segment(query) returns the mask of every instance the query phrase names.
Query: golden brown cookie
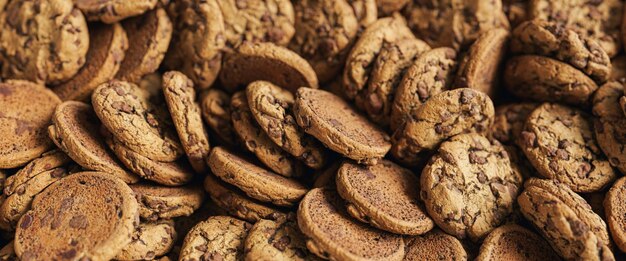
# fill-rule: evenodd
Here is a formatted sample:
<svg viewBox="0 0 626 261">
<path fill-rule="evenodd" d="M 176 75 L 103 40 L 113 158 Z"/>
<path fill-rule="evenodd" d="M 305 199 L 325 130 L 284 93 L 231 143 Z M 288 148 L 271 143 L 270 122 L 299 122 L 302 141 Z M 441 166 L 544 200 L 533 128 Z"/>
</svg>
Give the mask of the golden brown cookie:
<svg viewBox="0 0 626 261">
<path fill-rule="evenodd" d="M 211 88 L 201 94 L 200 105 L 203 118 L 209 129 L 213 133 L 212 137 L 217 137 L 219 143 L 231 146 L 238 144 L 239 141 L 233 128 L 233 124 L 231 121 L 231 113 L 230 106 L 231 96 L 222 90 L 215 88 Z"/>
<path fill-rule="evenodd" d="M 422 236 L 418 236 L 405 239 L 406 247 L 406 254 L 403 260 L 447 260 L 451 261 L 456 260 L 468 260 L 468 256 L 461 242 L 456 238 L 443 232 L 436 228 Z"/>
<path fill-rule="evenodd" d="M 94 110 L 106 128 L 119 140 L 125 145 L 134 151 L 154 160 L 170 162 L 179 158 L 183 152 L 177 136 L 172 127 L 167 124 L 167 119 L 158 114 L 157 106 L 151 102 L 149 93 L 145 90 L 141 89 L 134 84 L 127 82 L 114 80 L 99 86 L 92 95 L 92 103 Z"/>
<path fill-rule="evenodd" d="M 340 260 L 402 260 L 405 253 L 405 246 L 401 237 L 396 235 L 369 227 L 350 218 L 346 212 L 340 197 L 334 190 L 323 188 L 317 188 L 308 192 L 302 201 L 298 210 L 298 225 L 302 232 L 307 238 L 306 247 L 314 254 L 325 259 Z"/>
<path fill-rule="evenodd" d="M 411 0 L 376 0 L 379 15 L 384 17 L 392 14 L 395 12 L 401 11 L 405 5 L 406 6 L 410 1 Z"/>
<path fill-rule="evenodd" d="M 318 80 L 314 70 L 307 61 L 294 52 L 284 47 L 279 46 L 272 43 L 250 43 L 246 42 L 238 47 L 234 52 L 225 55 L 220 76 L 222 87 L 231 92 L 243 89 L 250 83 L 254 81 L 261 80 L 270 82 L 295 93 L 298 88 L 303 87 L 318 88 Z"/>
<path fill-rule="evenodd" d="M 528 12 L 528 0 L 503 0 L 503 9 L 506 14 L 512 29 L 515 28 L 521 23 L 527 20 Z"/>
<path fill-rule="evenodd" d="M 221 147 L 216 147 L 211 152 L 208 159 L 209 166 L 214 174 L 222 180 L 240 189 L 249 196 L 263 202 L 268 202 L 280 206 L 294 206 L 304 195 L 308 190 L 296 180 L 286 178 L 265 169 L 257 166 L 243 158 Z"/>
<path fill-rule="evenodd" d="M 472 133 L 454 136 L 441 144 L 438 150 L 421 173 L 421 197 L 425 203 L 427 211 L 438 226 L 445 231 L 461 239 L 468 238 L 475 242 L 483 238 L 492 230 L 504 222 L 506 217 L 513 213 L 513 206 L 523 181 L 521 176 L 512 165 L 507 153 L 503 146 L 495 139 L 489 139 L 479 134 Z"/>
<path fill-rule="evenodd" d="M 172 118 L 173 123 L 176 128 L 182 146 L 186 153 L 187 157 L 195 171 L 199 173 L 204 173 L 207 169 L 205 159 L 209 152 L 209 140 L 202 119 L 200 108 L 196 101 L 196 94 L 193 83 L 187 76 L 177 71 L 168 71 L 163 76 L 163 93 Z"/>
<path fill-rule="evenodd" d="M 507 51 L 507 47 L 510 33 L 506 30 L 501 28 L 494 28 L 481 34 L 471 46 L 468 51 L 460 61 L 455 82 L 455 88 L 469 88 L 484 92 L 493 98 L 499 86 L 498 80 L 501 74 L 501 65 L 504 60 Z"/>
<path fill-rule="evenodd" d="M 363 31 L 367 27 L 371 24 L 377 21 L 378 15 L 377 8 L 377 4 L 376 0 L 349 0 L 348 2 L 351 6 L 355 14 L 357 20 L 359 24 L 359 33 Z"/>
<path fill-rule="evenodd" d="M 289 220 L 276 221 L 270 220 L 260 220 L 253 225 L 249 231 L 244 244 L 244 260 L 250 261 L 261 260 L 289 260 L 300 261 L 309 260 L 313 261 L 322 260 L 309 252 L 306 247 L 306 238 L 300 231 L 296 222 Z"/>
<path fill-rule="evenodd" d="M 21 166 L 38 157 L 43 153 L 49 150 L 53 145 L 47 134 L 47 126 L 50 122 L 52 116 L 57 105 L 61 103 L 60 99 L 51 91 L 43 86 L 35 84 L 30 82 L 18 80 L 10 80 L 5 82 L 0 83 L 0 117 L 0 133 L 4 136 L 0 140 L 0 168 L 12 168 Z"/>
<path fill-rule="evenodd" d="M 141 217 L 146 220 L 153 221 L 159 219 L 166 219 L 190 215 L 201 206 L 204 200 L 204 192 L 201 186 L 195 184 L 178 187 L 166 187 L 148 183 L 138 183 L 130 185 L 139 204 L 139 213 Z"/>
<path fill-rule="evenodd" d="M 418 56 L 411 66 L 407 69 L 400 83 L 397 88 L 391 110 L 390 128 L 393 132 L 406 121 L 406 119 L 411 118 L 417 108 L 418 108 L 431 97 L 451 88 L 457 68 L 457 53 L 451 48 L 442 47 L 427 51 Z"/>
<path fill-rule="evenodd" d="M 104 139 L 100 133 L 100 123 L 91 106 L 81 102 L 73 101 L 68 101 L 57 106 L 55 113 L 52 119 L 53 124 L 48 129 L 50 137 L 58 147 L 66 153 L 76 162 L 84 168 L 90 170 L 105 172 L 119 178 L 128 183 L 134 183 L 139 181 L 139 177 L 128 172 L 122 168 L 119 162 L 106 147 Z"/>
<path fill-rule="evenodd" d="M 249 151 L 253 153 L 261 163 L 276 173 L 286 177 L 291 177 L 300 176 L 302 171 L 302 164 L 272 141 L 268 135 L 263 131 L 254 118 L 250 109 L 245 91 L 239 91 L 232 96 L 230 104 L 230 109 L 232 112 L 232 124 L 235 132 L 243 142 L 243 146 Z"/>
<path fill-rule="evenodd" d="M 448 138 L 458 134 L 471 132 L 484 133 L 488 131 L 489 127 L 493 122 L 494 109 L 492 101 L 485 93 L 467 88 L 454 89 L 456 90 L 445 91 L 434 96 L 418 107 L 409 120 L 396 130 L 392 138 L 393 144 L 391 151 L 394 157 L 405 164 L 414 165 L 424 160 L 425 156 L 442 142 Z"/>
<path fill-rule="evenodd" d="M 180 254 L 179 261 L 206 260 L 243 260 L 244 242 L 249 230 L 252 225 L 244 221 L 239 220 L 235 218 L 224 216 L 214 216 L 198 224 L 186 235 Z"/>
<path fill-rule="evenodd" d="M 503 144 L 514 145 L 520 136 L 527 118 L 533 110 L 537 108 L 540 105 L 536 103 L 523 102 L 525 103 L 513 103 L 501 105 L 495 108 L 494 122 L 489 131 L 489 135 L 497 139 Z"/>
<path fill-rule="evenodd" d="M 313 136 L 322 142 L 326 147 L 354 160 L 367 164 L 374 164 L 388 152 L 391 146 L 388 135 L 361 115 L 345 101 L 339 97 L 327 91 L 308 88 L 300 88 L 296 94 L 296 100 L 294 104 L 294 113 L 297 123 L 307 133 Z"/>
<path fill-rule="evenodd" d="M 510 92 L 523 99 L 531 99 L 537 101 L 559 102 L 583 107 L 589 105 L 592 94 L 598 87 L 596 83 L 583 72 L 568 64 L 557 60 L 542 56 L 530 55 L 523 55 L 510 58 L 506 64 L 503 76 L 505 85 Z"/>
<path fill-rule="evenodd" d="M 138 222 L 138 205 L 130 188 L 123 181 L 108 174 L 97 172 L 82 172 L 67 176 L 49 187 L 35 198 L 32 205 L 32 209 L 21 218 L 18 224 L 15 239 L 15 251 L 22 260 L 65 259 L 78 260 L 82 258 L 88 258 L 92 260 L 107 260 L 112 258 L 126 245 L 131 242 L 132 235 Z"/>
<path fill-rule="evenodd" d="M 525 183 L 525 189 L 518 198 L 520 209 L 525 218 L 531 222 L 559 255 L 565 259 L 598 260 L 614 260 L 608 231 L 605 223 L 578 194 L 574 193 L 569 187 L 555 180 L 544 180 L 532 178 Z"/>
<path fill-rule="evenodd" d="M 116 260 L 152 260 L 168 253 L 174 245 L 177 234 L 172 220 L 159 220 L 154 222 L 140 223 L 136 228 L 132 236 L 132 241 L 121 250 L 115 257 Z"/>
<path fill-rule="evenodd" d="M 519 140 L 517 143 L 531 163 L 542 177 L 557 180 L 570 187 L 574 192 L 592 192 L 600 190 L 608 185 L 616 178 L 616 174 L 596 143 L 593 133 L 590 115 L 580 110 L 557 104 L 544 103 L 532 112 L 527 119 Z"/>
<path fill-rule="evenodd" d="M 17 1 L 5 1 L 6 5 L 0 13 L 0 78 L 29 80 L 34 82 L 54 84 L 68 80 L 74 76 L 84 64 L 90 41 L 87 25 L 84 17 L 80 10 L 74 7 L 74 1 L 68 0 L 28 1 L 21 0 Z"/>
<path fill-rule="evenodd" d="M 607 82 L 596 91 L 593 100 L 593 104 L 594 124 L 595 137 L 598 145 L 607 157 L 610 164 L 621 172 L 626 174 L 626 156 L 623 152 L 626 145 L 626 120 L 619 102 L 623 99 L 624 89 L 623 84 L 619 82 Z"/>
<path fill-rule="evenodd" d="M 335 0 L 303 0 L 294 3 L 295 15 L 295 25 L 296 31 L 293 39 L 289 45 L 289 48 L 299 54 L 311 64 L 319 79 L 323 83 L 332 80 L 342 69 L 351 46 L 355 40 L 359 29 L 359 22 L 350 2 L 359 2 L 357 1 Z"/>
<path fill-rule="evenodd" d="M 121 63 L 124 58 L 129 45 L 127 35 L 123 28 L 118 22 L 110 25 L 94 23 L 89 26 L 90 40 L 90 44 L 89 49 L 86 55 L 86 62 L 76 75 L 69 80 L 51 88 L 64 101 L 69 100 L 88 101 L 94 89 L 101 84 L 112 79 L 117 73 Z"/>
<path fill-rule="evenodd" d="M 582 71 L 596 81 L 601 83 L 607 80 L 611 71 L 611 62 L 609 57 L 599 44 L 591 38 L 583 36 L 571 29 L 565 27 L 561 24 L 553 23 L 543 20 L 534 20 L 525 22 L 519 25 L 512 33 L 510 49 L 513 54 L 532 54 L 550 57 L 569 64 Z"/>
<path fill-rule="evenodd" d="M 121 23 L 127 33 L 129 43 L 129 47 L 117 73 L 115 78 L 130 82 L 138 82 L 143 76 L 156 71 L 164 58 L 165 54 L 169 47 L 173 29 L 172 23 L 167 14 L 161 7 L 155 9 L 147 12 L 143 15 L 127 19 Z"/>
<path fill-rule="evenodd" d="M 626 212 L 624 200 L 626 191 L 626 178 L 621 178 L 616 182 L 614 183 L 608 193 L 607 193 L 603 204 L 606 216 L 606 221 L 608 224 L 613 241 L 614 241 L 619 249 L 623 251 L 626 249 L 626 232 L 624 224 L 626 224 L 626 220 L 623 219 L 626 215 Z"/>
<path fill-rule="evenodd" d="M 114 23 L 129 17 L 140 15 L 149 10 L 154 9 L 159 0 L 136 0 L 132 1 L 116 0 L 80 0 L 75 1 L 76 7 L 81 10 L 89 21 L 101 21 L 105 23 Z"/>
<path fill-rule="evenodd" d="M 419 193 L 420 187 L 418 178 L 409 170 L 401 167 L 390 161 L 384 160 L 373 166 L 363 166 L 348 162 L 342 164 L 337 173 L 336 184 L 338 193 L 346 202 L 346 208 L 349 214 L 360 221 L 368 223 L 377 228 L 397 234 L 410 235 L 420 235 L 426 233 L 434 227 L 434 223 L 426 213 L 423 205 L 419 200 Z"/>
<path fill-rule="evenodd" d="M 298 126 L 294 117 L 293 108 L 295 100 L 293 93 L 269 82 L 261 81 L 256 81 L 249 84 L 246 90 L 246 95 L 251 113 L 263 131 L 267 134 L 270 139 L 284 150 L 303 162 L 308 166 L 314 169 L 320 169 L 326 164 L 326 152 L 324 147 L 313 137 L 308 135 Z"/>
<path fill-rule="evenodd" d="M 480 249 L 479 256 L 475 259 L 478 261 L 514 260 L 531 260 L 535 261 L 548 260 L 559 260 L 559 257 L 543 238 L 533 232 L 518 225 L 512 224 L 508 224 L 495 229 L 485 238 Z"/>
<path fill-rule="evenodd" d="M 52 169 L 64 166 L 70 163 L 71 159 L 63 152 L 59 150 L 53 150 L 45 153 L 30 162 L 11 176 L 7 177 L 3 185 L 4 188 L 3 193 L 8 196 L 12 195 L 16 190 L 20 186 L 35 176 L 42 172 L 52 170 Z"/>
</svg>

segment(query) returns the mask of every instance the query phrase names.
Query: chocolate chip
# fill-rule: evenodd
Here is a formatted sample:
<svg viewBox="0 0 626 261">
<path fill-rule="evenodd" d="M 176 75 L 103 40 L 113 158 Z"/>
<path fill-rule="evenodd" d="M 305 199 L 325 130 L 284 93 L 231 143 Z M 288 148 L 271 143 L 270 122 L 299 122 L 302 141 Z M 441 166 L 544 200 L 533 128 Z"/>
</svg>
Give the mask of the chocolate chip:
<svg viewBox="0 0 626 261">
<path fill-rule="evenodd" d="M 288 236 L 283 236 L 272 245 L 277 249 L 281 251 L 285 251 L 287 246 L 288 246 L 291 241 L 291 238 Z"/>
<path fill-rule="evenodd" d="M 20 228 L 25 229 L 29 228 L 32 224 L 33 220 L 33 218 L 31 214 L 25 214 L 21 219 Z"/>
</svg>

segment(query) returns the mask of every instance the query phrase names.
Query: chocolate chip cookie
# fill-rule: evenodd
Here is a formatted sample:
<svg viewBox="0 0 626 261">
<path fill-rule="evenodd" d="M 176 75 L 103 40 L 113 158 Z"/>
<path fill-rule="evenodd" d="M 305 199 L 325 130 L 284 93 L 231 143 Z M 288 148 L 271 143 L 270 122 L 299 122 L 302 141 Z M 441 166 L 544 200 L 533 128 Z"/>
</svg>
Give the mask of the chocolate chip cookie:
<svg viewBox="0 0 626 261">
<path fill-rule="evenodd" d="M 293 114 L 293 107 L 295 100 L 294 95 L 287 90 L 268 82 L 262 81 L 256 81 L 249 84 L 246 90 L 246 95 L 251 113 L 254 117 L 261 128 L 273 142 L 311 168 L 318 169 L 322 168 L 326 162 L 326 155 L 325 150 L 321 144 L 314 138 L 305 133 L 297 124 Z"/>
<path fill-rule="evenodd" d="M 300 204 L 298 211 L 298 225 L 302 232 L 307 238 L 306 247 L 314 254 L 325 259 L 344 260 L 357 260 L 361 259 L 380 260 L 402 260 L 405 253 L 403 239 L 399 236 L 378 230 L 355 221 L 349 217 L 338 194 L 333 190 L 325 188 L 317 188 L 308 192 Z"/>
<path fill-rule="evenodd" d="M 300 231 L 296 222 L 288 220 L 277 221 L 269 220 L 260 220 L 253 225 L 249 232 L 244 244 L 244 252 L 245 260 L 251 261 L 256 260 L 295 260 L 299 261 L 308 260 L 321 260 L 309 252 L 306 247 L 306 238 Z"/>
<path fill-rule="evenodd" d="M 388 135 L 361 115 L 344 100 L 330 92 L 308 88 L 300 88 L 296 94 L 296 100 L 294 104 L 294 113 L 297 123 L 307 133 L 313 136 L 322 142 L 326 147 L 354 160 L 367 164 L 374 164 L 388 152 L 391 146 Z"/>
<path fill-rule="evenodd" d="M 474 133 L 457 135 L 442 143 L 436 153 L 424 169 L 421 176 L 421 197 L 424 201 L 428 212 L 437 225 L 445 231 L 461 239 L 468 238 L 476 242 L 483 238 L 492 230 L 504 222 L 506 217 L 513 213 L 513 206 L 523 181 L 521 175 L 512 168 L 507 152 L 498 141 L 489 139 L 479 134 Z"/>
<path fill-rule="evenodd" d="M 523 55 L 510 58 L 506 63 L 503 76 L 505 85 L 510 92 L 521 98 L 539 101 L 558 102 L 578 106 L 588 106 L 592 95 L 598 87 L 596 83 L 583 72 L 568 64 L 548 57 L 532 55 Z"/>
<path fill-rule="evenodd" d="M 209 140 L 202 119 L 200 108 L 196 101 L 196 95 L 193 82 L 185 75 L 177 71 L 168 71 L 163 76 L 163 93 L 173 122 L 176 129 L 183 148 L 192 166 L 196 172 L 201 173 L 206 172 L 207 168 L 205 160 L 209 152 Z"/>
<path fill-rule="evenodd" d="M 412 235 L 420 235 L 426 233 L 434 227 L 434 223 L 426 213 L 423 205 L 419 200 L 419 182 L 414 173 L 387 160 L 382 160 L 377 165 L 369 166 L 363 166 L 348 162 L 342 164 L 337 173 L 336 183 L 339 195 L 347 202 L 346 207 L 349 214 L 359 220 L 368 223 L 377 228 L 397 234 Z"/>
<path fill-rule="evenodd" d="M 544 180 L 532 178 L 525 183 L 525 189 L 518 198 L 520 209 L 525 218 L 531 222 L 559 255 L 565 259 L 606 260 L 614 260 L 608 231 L 605 223 L 578 194 L 574 193 L 568 186 L 555 180 Z"/>
<path fill-rule="evenodd" d="M 86 20 L 80 10 L 74 7 L 74 0 L 27 1 L 9 1 L 0 13 L 0 76 L 4 78 L 29 80 L 34 82 L 54 84 L 68 80 L 74 76 L 84 64 L 90 41 Z"/>
<path fill-rule="evenodd" d="M 403 260 L 468 260 L 468 255 L 461 242 L 456 238 L 443 232 L 436 228 L 422 236 L 418 236 L 405 239 L 406 247 L 406 254 Z"/>
<path fill-rule="evenodd" d="M 38 157 L 43 153 L 49 150 L 54 144 L 49 138 L 46 129 L 50 121 L 56 107 L 61 101 L 53 92 L 43 86 L 26 81 L 16 80 L 10 80 L 5 82 L 0 83 L 0 108 L 3 108 L 0 114 L 0 131 L 3 137 L 0 141 L 0 168 L 12 168 L 21 166 Z"/>
<path fill-rule="evenodd" d="M 139 213 L 141 217 L 146 220 L 153 221 L 159 219 L 165 219 L 191 215 L 196 210 L 201 206 L 204 200 L 204 192 L 201 186 L 193 185 L 189 185 L 178 187 L 165 187 L 147 183 L 130 184 L 130 186 L 139 204 Z"/>
<path fill-rule="evenodd" d="M 623 84 L 618 82 L 607 82 L 596 91 L 593 101 L 593 105 L 594 123 L 595 138 L 600 148 L 607 157 L 610 164 L 621 172 L 626 174 L 626 155 L 624 155 L 623 150 L 626 145 L 626 120 L 619 102 L 623 97 L 624 91 Z"/>
<path fill-rule="evenodd" d="M 90 45 L 86 57 L 86 62 L 76 75 L 69 80 L 51 88 L 62 100 L 70 100 L 87 101 L 94 89 L 101 84 L 111 80 L 117 73 L 121 63 L 124 58 L 129 45 L 126 33 L 120 24 L 116 23 L 109 25 L 94 23 L 89 26 Z"/>
<path fill-rule="evenodd" d="M 280 206 L 291 206 L 296 205 L 308 190 L 296 180 L 283 177 L 277 174 L 255 165 L 244 158 L 221 147 L 216 147 L 211 152 L 207 161 L 212 172 L 223 181 L 237 187 L 249 196 L 263 202 L 268 202 Z"/>
<path fill-rule="evenodd" d="M 154 222 L 140 223 L 133 234 L 132 241 L 121 250 L 114 258 L 118 260 L 151 260 L 164 255 L 167 254 L 174 245 L 177 235 L 175 229 L 173 220 L 159 220 Z"/>
<path fill-rule="evenodd" d="M 512 145 L 519 140 L 522 131 L 527 118 L 539 105 L 538 103 L 523 102 L 521 103 L 513 103 L 497 106 L 495 110 L 494 122 L 490 129 L 489 134 L 490 135 L 495 138 L 503 144 Z"/>
<path fill-rule="evenodd" d="M 186 236 L 180 253 L 180 261 L 203 260 L 242 260 L 244 252 L 244 241 L 252 225 L 244 221 L 239 220 L 235 218 L 224 216 L 214 216 L 196 225 Z"/>
<path fill-rule="evenodd" d="M 609 184 L 617 177 L 606 158 L 598 147 L 593 136 L 591 117 L 583 111 L 558 104 L 544 103 L 532 112 L 527 119 L 518 144 L 531 163 L 542 177 L 557 180 L 568 186 L 575 192 L 592 192 L 600 190 Z"/>
<path fill-rule="evenodd" d="M 134 84 L 127 82 L 114 80 L 99 86 L 92 94 L 92 103 L 94 110 L 104 126 L 119 140 L 125 145 L 134 151 L 154 160 L 169 162 L 176 160 L 182 155 L 183 150 L 173 129 L 166 124 L 166 119 L 162 119 L 156 113 L 156 106 L 149 99 L 149 93 L 145 90 L 141 89 Z"/>
<path fill-rule="evenodd" d="M 500 260 L 534 260 L 538 261 L 543 260 L 559 260 L 560 258 L 542 237 L 531 231 L 518 225 L 510 224 L 495 228 L 484 240 L 480 249 L 479 255 L 476 259 L 477 261 Z"/>
<path fill-rule="evenodd" d="M 596 81 L 601 83 L 607 81 L 611 70 L 611 62 L 609 57 L 599 44 L 593 39 L 579 34 L 573 30 L 558 23 L 553 23 L 543 20 L 535 20 L 525 22 L 519 25 L 512 33 L 510 49 L 513 54 L 531 54 L 549 57 L 569 64 L 582 71 Z"/>
<path fill-rule="evenodd" d="M 390 129 L 394 131 L 413 115 L 415 111 L 419 107 L 431 97 L 444 91 L 450 89 L 457 69 L 457 53 L 452 48 L 442 47 L 427 51 L 418 56 L 411 66 L 407 69 L 400 83 L 397 88 L 391 110 Z"/>
<path fill-rule="evenodd" d="M 53 150 L 43 154 L 39 157 L 33 160 L 14 174 L 6 178 L 3 185 L 4 188 L 3 193 L 8 196 L 12 195 L 20 186 L 40 173 L 60 167 L 65 166 L 71 162 L 71 159 L 63 152 L 59 150 Z"/>
<path fill-rule="evenodd" d="M 105 23 L 114 23 L 129 17 L 140 15 L 149 10 L 154 9 L 159 0 L 141 0 L 137 1 L 109 0 L 78 0 L 80 1 L 75 1 L 76 7 L 81 10 L 89 21 L 101 21 Z"/>
<path fill-rule="evenodd" d="M 425 155 L 436 148 L 440 143 L 448 138 L 458 134 L 471 132 L 484 133 L 488 131 L 489 126 L 493 123 L 494 109 L 491 99 L 484 93 L 466 87 L 449 91 L 445 91 L 432 97 L 420 106 L 416 110 L 410 119 L 402 126 L 396 130 L 393 136 L 393 144 L 391 151 L 395 158 L 406 164 L 414 165 L 424 160 Z"/>
<path fill-rule="evenodd" d="M 203 118 L 210 131 L 214 134 L 213 137 L 216 137 L 219 143 L 232 146 L 238 143 L 238 139 L 233 128 L 233 124 L 231 121 L 231 113 L 230 106 L 231 96 L 222 90 L 216 88 L 212 88 L 201 94 L 200 105 Z"/>
<path fill-rule="evenodd" d="M 623 219 L 626 214 L 623 201 L 626 190 L 625 182 L 626 184 L 626 178 L 622 178 L 615 182 L 607 194 L 603 204 L 606 215 L 606 221 L 608 224 L 613 241 L 614 241 L 619 249 L 623 251 L 626 249 L 626 231 L 624 228 L 624 224 L 626 224 L 626 220 Z"/>
<path fill-rule="evenodd" d="M 112 258 L 126 245 L 131 242 L 133 233 L 138 222 L 138 205 L 130 188 L 121 180 L 105 173 L 93 172 L 82 172 L 67 176 L 49 187 L 35 198 L 32 204 L 32 209 L 23 216 L 18 223 L 15 239 L 15 251 L 22 260 L 51 259 L 75 259 L 88 258 L 94 260 L 107 260 Z"/>
<path fill-rule="evenodd" d="M 220 73 L 220 80 L 223 87 L 227 90 L 233 92 L 244 88 L 253 81 L 262 80 L 270 82 L 295 93 L 298 88 L 303 87 L 318 88 L 318 80 L 314 70 L 306 60 L 294 52 L 284 47 L 271 43 L 250 43 L 246 42 L 241 45 L 233 52 L 225 55 L 223 63 L 223 67 Z"/>
</svg>

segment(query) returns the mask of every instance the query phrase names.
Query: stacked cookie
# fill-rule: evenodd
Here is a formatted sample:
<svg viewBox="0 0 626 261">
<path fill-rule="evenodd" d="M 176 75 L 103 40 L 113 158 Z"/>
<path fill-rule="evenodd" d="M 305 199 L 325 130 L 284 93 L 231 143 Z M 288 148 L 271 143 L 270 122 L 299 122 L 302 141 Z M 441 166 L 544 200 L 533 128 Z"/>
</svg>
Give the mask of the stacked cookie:
<svg viewBox="0 0 626 261">
<path fill-rule="evenodd" d="M 619 260 L 626 257 L 626 203 L 624 199 L 626 164 L 626 59 L 621 50 L 626 30 L 623 1 L 535 0 L 454 1 L 324 0 L 212 0 L 140 1 L 0 0 L 0 227 L 0 260 L 367 260 Z"/>
</svg>

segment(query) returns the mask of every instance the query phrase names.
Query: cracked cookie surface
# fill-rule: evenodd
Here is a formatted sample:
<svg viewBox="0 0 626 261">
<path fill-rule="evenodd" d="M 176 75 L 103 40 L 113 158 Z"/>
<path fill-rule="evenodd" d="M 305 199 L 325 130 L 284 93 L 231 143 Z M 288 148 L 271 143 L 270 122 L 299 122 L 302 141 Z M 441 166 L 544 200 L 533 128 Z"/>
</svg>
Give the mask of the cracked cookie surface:
<svg viewBox="0 0 626 261">
<path fill-rule="evenodd" d="M 503 144 L 512 145 L 518 140 L 520 136 L 527 118 L 540 104 L 535 103 L 523 102 L 521 103 L 513 103 L 497 106 L 495 109 L 494 122 L 490 129 L 489 134 L 495 138 Z"/>
<path fill-rule="evenodd" d="M 607 82 L 596 91 L 593 101 L 593 113 L 596 118 L 594 118 L 594 130 L 597 143 L 608 159 L 609 163 L 623 173 L 626 173 L 626 156 L 623 152 L 626 147 L 626 120 L 619 102 L 623 99 L 624 89 L 623 84 L 618 82 Z"/>
<path fill-rule="evenodd" d="M 306 238 L 300 231 L 296 222 L 288 220 L 279 221 L 267 220 L 260 220 L 253 225 L 249 232 L 244 245 L 245 260 L 251 261 L 258 260 L 288 260 L 301 261 L 308 260 L 315 261 L 320 259 L 309 252 L 306 247 Z"/>
<path fill-rule="evenodd" d="M 159 221 L 152 222 L 140 223 L 134 232 L 132 237 L 132 241 L 121 250 L 114 258 L 118 260 L 151 260 L 164 255 L 168 253 L 174 245 L 177 235 L 175 229 L 173 220 L 157 220 Z"/>
<path fill-rule="evenodd" d="M 235 133 L 233 125 L 231 121 L 231 111 L 230 107 L 231 95 L 217 88 L 212 88 L 201 94 L 200 105 L 204 121 L 217 138 L 219 142 L 232 146 L 238 144 L 239 141 Z"/>
<path fill-rule="evenodd" d="M 249 223 L 235 218 L 224 216 L 214 216 L 194 226 L 185 238 L 180 254 L 180 261 L 205 260 L 243 260 L 244 248 L 244 242 L 252 225 Z"/>
</svg>

